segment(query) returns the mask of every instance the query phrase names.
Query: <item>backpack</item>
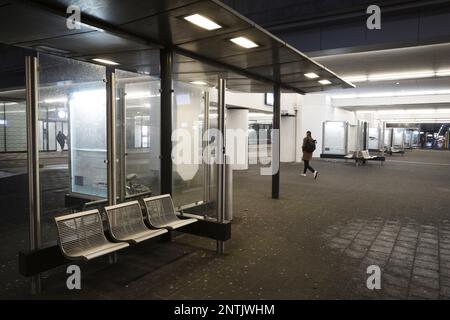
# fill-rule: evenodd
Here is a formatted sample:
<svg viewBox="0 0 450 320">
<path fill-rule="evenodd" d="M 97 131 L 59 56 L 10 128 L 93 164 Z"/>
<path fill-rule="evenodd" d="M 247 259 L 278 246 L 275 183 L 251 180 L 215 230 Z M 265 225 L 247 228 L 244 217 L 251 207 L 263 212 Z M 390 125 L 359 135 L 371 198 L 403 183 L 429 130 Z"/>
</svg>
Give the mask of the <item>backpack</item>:
<svg viewBox="0 0 450 320">
<path fill-rule="evenodd" d="M 304 147 L 304 151 L 309 153 L 313 153 L 315 151 L 316 147 L 316 140 L 308 139 Z"/>
</svg>

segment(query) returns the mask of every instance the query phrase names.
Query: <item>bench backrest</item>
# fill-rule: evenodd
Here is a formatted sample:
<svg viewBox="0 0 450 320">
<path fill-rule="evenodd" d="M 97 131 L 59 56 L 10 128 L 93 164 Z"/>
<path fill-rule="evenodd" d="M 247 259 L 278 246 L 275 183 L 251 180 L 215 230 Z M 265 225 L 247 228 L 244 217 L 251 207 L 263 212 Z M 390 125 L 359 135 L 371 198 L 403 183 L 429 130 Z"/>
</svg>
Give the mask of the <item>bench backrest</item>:
<svg viewBox="0 0 450 320">
<path fill-rule="evenodd" d="M 140 232 L 148 230 L 144 222 L 141 207 L 138 201 L 129 202 L 107 207 L 104 208 L 106 213 L 110 231 L 115 239 L 123 239 Z"/>
<path fill-rule="evenodd" d="M 107 240 L 104 234 L 102 219 L 98 210 L 92 210 L 58 217 L 54 217 L 57 227 L 58 235 L 58 239 L 62 252 L 69 256 L 74 256 L 84 251 L 104 244 Z"/>
<path fill-rule="evenodd" d="M 177 217 L 176 213 L 170 193 L 165 195 L 157 196 L 144 199 L 144 203 L 146 207 L 147 212 L 149 220 L 171 220 Z"/>
</svg>

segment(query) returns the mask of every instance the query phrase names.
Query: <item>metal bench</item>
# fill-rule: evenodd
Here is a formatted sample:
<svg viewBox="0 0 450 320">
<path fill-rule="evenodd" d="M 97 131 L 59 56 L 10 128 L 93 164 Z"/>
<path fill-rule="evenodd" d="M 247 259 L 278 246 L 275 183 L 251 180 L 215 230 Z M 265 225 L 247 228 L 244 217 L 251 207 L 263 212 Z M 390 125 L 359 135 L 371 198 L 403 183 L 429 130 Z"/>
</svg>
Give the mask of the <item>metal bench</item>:
<svg viewBox="0 0 450 320">
<path fill-rule="evenodd" d="M 172 200 L 171 196 L 168 194 L 164 195 L 146 198 L 144 199 L 144 203 L 146 208 L 148 221 L 152 227 L 157 228 L 165 228 L 171 230 L 173 230 L 181 227 L 199 221 L 193 218 L 185 219 L 181 219 L 177 216 Z"/>
<path fill-rule="evenodd" d="M 117 243 L 113 243 L 107 240 L 105 236 L 101 217 L 98 210 L 92 210 L 83 212 L 57 217 L 54 218 L 56 223 L 58 235 L 58 243 L 64 257 L 70 260 L 90 260 L 119 250 L 129 246 L 127 242 Z"/>
<path fill-rule="evenodd" d="M 372 156 L 370 155 L 369 150 L 365 150 L 361 152 L 364 159 L 365 160 L 379 161 L 384 162 L 386 160 L 385 157 L 376 155 L 377 156 Z"/>
<path fill-rule="evenodd" d="M 139 243 L 145 240 L 156 237 L 165 233 L 167 233 L 167 229 L 152 230 L 146 227 L 140 205 L 138 201 L 133 201 L 112 206 L 105 207 L 106 214 L 109 227 L 109 231 L 113 239 L 119 241 L 123 241 L 134 244 Z"/>
</svg>

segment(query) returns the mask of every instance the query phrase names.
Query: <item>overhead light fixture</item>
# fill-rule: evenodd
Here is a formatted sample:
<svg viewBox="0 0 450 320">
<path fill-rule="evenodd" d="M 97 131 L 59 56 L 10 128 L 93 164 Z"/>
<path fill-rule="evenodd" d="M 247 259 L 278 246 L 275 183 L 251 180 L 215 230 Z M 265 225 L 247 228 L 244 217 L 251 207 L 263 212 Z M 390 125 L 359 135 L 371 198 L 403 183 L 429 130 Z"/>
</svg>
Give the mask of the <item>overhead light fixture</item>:
<svg viewBox="0 0 450 320">
<path fill-rule="evenodd" d="M 238 45 L 247 49 L 258 47 L 259 45 L 245 37 L 238 37 L 230 39 L 230 41 Z"/>
<path fill-rule="evenodd" d="M 369 81 L 387 81 L 392 80 L 413 79 L 428 78 L 436 76 L 434 71 L 419 71 L 417 72 L 400 73 L 394 74 L 382 74 L 370 75 L 368 78 Z"/>
<path fill-rule="evenodd" d="M 109 60 L 105 59 L 97 58 L 95 58 L 91 60 L 104 64 L 111 65 L 119 65 L 119 63 Z"/>
<path fill-rule="evenodd" d="M 60 110 L 59 112 L 58 110 L 58 117 L 61 119 L 65 119 L 67 115 L 65 111 L 64 110 Z"/>
<path fill-rule="evenodd" d="M 366 82 L 368 80 L 368 76 L 366 75 L 357 75 L 353 76 L 343 77 L 344 80 L 350 82 L 354 83 L 361 82 Z"/>
<path fill-rule="evenodd" d="M 450 70 L 440 70 L 436 71 L 430 70 L 415 71 L 411 72 L 396 73 L 382 74 L 364 75 L 344 76 L 344 80 L 355 83 L 359 82 L 374 81 L 393 81 L 411 79 L 419 79 L 437 77 L 446 77 L 450 76 Z"/>
<path fill-rule="evenodd" d="M 192 84 L 205 86 L 208 84 L 206 82 L 202 81 L 194 81 L 190 83 Z"/>
<path fill-rule="evenodd" d="M 437 77 L 443 77 L 450 76 L 450 70 L 439 70 L 441 71 L 437 71 L 436 74 Z"/>
<path fill-rule="evenodd" d="M 52 103 L 66 103 L 67 101 L 67 97 L 58 97 L 56 98 L 45 99 L 44 98 L 43 103 L 51 104 Z"/>
<path fill-rule="evenodd" d="M 341 99 L 350 99 L 365 98 L 388 97 L 401 97 L 418 96 L 437 95 L 441 95 L 450 94 L 450 89 L 443 89 L 441 90 L 434 90 L 412 91 L 386 92 L 363 93 L 361 94 L 350 94 L 334 95 L 330 97 L 334 100 Z"/>
<path fill-rule="evenodd" d="M 307 78 L 311 79 L 315 79 L 320 77 L 316 74 L 314 73 L 307 73 L 305 74 L 304 74 Z"/>
<path fill-rule="evenodd" d="M 208 18 L 205 17 L 199 14 L 195 14 L 188 16 L 184 17 L 184 19 L 202 28 L 210 31 L 222 28 L 223 27 Z"/>
<path fill-rule="evenodd" d="M 319 80 L 318 82 L 323 85 L 328 85 L 332 83 L 331 81 L 325 79 L 323 80 Z"/>
</svg>

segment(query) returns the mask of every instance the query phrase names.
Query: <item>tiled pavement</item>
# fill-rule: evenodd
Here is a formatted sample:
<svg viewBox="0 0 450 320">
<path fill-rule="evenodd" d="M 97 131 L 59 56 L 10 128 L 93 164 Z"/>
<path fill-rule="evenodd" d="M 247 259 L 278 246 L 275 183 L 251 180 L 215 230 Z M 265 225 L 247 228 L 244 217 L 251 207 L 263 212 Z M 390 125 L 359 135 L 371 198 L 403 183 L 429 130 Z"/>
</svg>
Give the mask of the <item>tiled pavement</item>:
<svg viewBox="0 0 450 320">
<path fill-rule="evenodd" d="M 380 217 L 372 220 L 357 219 L 346 224 L 340 224 L 329 227 L 324 234 L 324 238 L 328 240 L 329 247 L 341 253 L 348 259 L 352 259 L 354 263 L 359 263 L 360 272 L 355 274 L 363 275 L 368 266 L 375 265 L 379 266 L 381 270 L 382 289 L 377 295 L 395 299 L 450 299 L 450 220 L 444 220 L 437 224 L 420 224 L 412 220 L 401 221 L 397 220 L 386 220 Z M 351 280 L 358 291 L 355 295 L 373 297 L 374 292 L 367 290 L 364 277 L 356 277 Z"/>
<path fill-rule="evenodd" d="M 45 275 L 45 297 L 136 299 L 376 299 L 449 299 L 450 275 L 449 259 L 450 213 L 450 166 L 442 165 L 450 162 L 450 153 L 414 151 L 383 166 L 371 165 L 356 167 L 351 164 L 314 161 L 314 165 L 321 173 L 318 180 L 299 176 L 301 165 L 287 164 L 281 167 L 281 198 L 275 201 L 270 198 L 270 177 L 259 176 L 259 167 L 251 167 L 249 171 L 236 172 L 234 180 L 234 221 L 231 241 L 227 242 L 225 256 L 218 256 L 214 254 L 215 243 L 210 240 L 188 235 L 179 236 L 171 243 L 159 244 L 155 246 L 143 244 L 119 253 L 119 264 L 110 266 L 104 258 L 83 266 L 83 283 L 85 290 L 79 293 L 69 292 L 64 288 L 65 270 L 57 270 Z M 381 290 L 368 290 L 366 286 L 368 264 L 381 266 Z M 8 237 L 8 248 L 12 248 L 14 237 Z M 12 279 L 5 271 L 0 279 Z M 62 181 L 60 176 L 55 176 L 53 182 Z M 19 290 L 14 295 L 22 298 Z M 405 162 L 413 159 L 414 163 Z"/>
</svg>

